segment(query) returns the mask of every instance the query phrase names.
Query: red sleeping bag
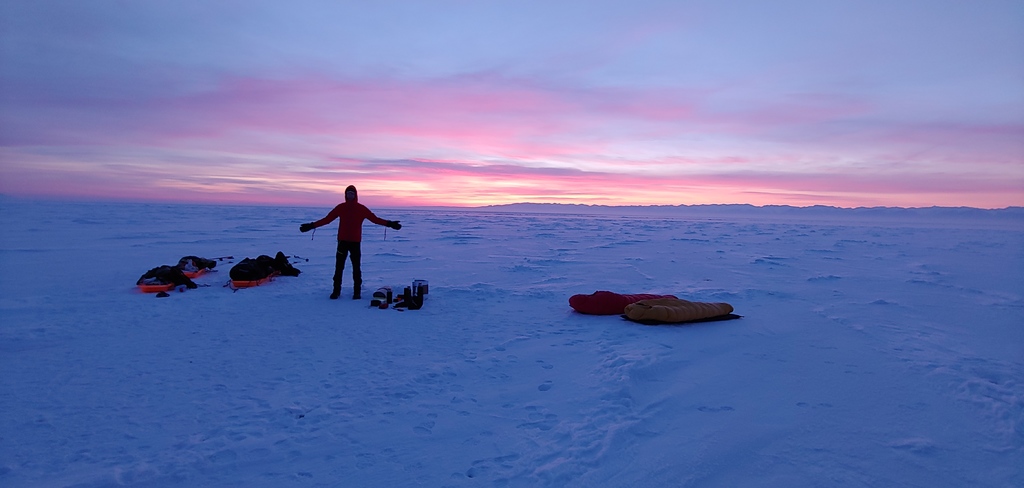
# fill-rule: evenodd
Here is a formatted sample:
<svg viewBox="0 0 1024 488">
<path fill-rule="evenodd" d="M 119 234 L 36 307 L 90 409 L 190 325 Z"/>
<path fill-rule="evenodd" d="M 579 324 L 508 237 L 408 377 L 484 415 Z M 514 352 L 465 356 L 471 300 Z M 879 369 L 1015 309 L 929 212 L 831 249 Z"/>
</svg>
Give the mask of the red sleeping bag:
<svg viewBox="0 0 1024 488">
<path fill-rule="evenodd" d="M 626 295 L 607 291 L 597 291 L 592 294 L 588 295 L 577 294 L 569 298 L 569 305 L 578 312 L 586 314 L 597 315 L 619 315 L 623 314 L 626 306 L 639 301 L 660 298 L 678 298 L 671 295 L 637 294 L 630 294 Z"/>
</svg>

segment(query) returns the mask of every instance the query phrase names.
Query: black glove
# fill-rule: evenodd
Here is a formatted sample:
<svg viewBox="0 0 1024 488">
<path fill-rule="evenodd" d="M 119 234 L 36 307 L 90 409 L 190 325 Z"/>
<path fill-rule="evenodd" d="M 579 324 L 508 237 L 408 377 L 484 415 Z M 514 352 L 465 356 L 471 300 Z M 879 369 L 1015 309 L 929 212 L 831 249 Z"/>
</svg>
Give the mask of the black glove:
<svg viewBox="0 0 1024 488">
<path fill-rule="evenodd" d="M 312 223 L 304 223 L 300 225 L 299 230 L 304 233 L 314 229 L 314 227 Z"/>
<path fill-rule="evenodd" d="M 399 222 L 400 221 L 387 221 L 386 226 L 387 226 L 395 230 L 399 230 L 403 227 L 402 226 Z"/>
</svg>

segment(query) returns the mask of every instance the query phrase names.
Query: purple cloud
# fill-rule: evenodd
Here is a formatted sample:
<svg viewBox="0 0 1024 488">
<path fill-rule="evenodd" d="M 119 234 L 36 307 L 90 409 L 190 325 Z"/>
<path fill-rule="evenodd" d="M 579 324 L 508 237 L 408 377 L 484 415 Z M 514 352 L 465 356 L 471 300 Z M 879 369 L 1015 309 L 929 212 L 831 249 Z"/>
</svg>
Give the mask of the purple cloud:
<svg viewBox="0 0 1024 488">
<path fill-rule="evenodd" d="M 737 12 L 720 6 L 646 2 L 626 8 L 613 3 L 558 4 L 541 13 L 520 5 L 417 4 L 387 9 L 339 2 L 316 7 L 255 2 L 241 14 L 231 5 L 185 2 L 179 5 L 35 2 L 6 5 L 0 54 L 0 192 L 141 197 L 124 188 L 170 188 L 192 199 L 308 201 L 331 192 L 323 181 L 350 178 L 396 188 L 395 201 L 422 198 L 416 182 L 387 169 L 409 164 L 418 178 L 459 204 L 522 199 L 575 202 L 599 201 L 606 185 L 624 181 L 636 202 L 665 203 L 803 201 L 807 203 L 870 204 L 1007 206 L 1023 204 L 1024 61 L 1005 48 L 1024 38 L 1011 19 L 1023 13 L 1020 5 L 1010 3 L 944 10 L 909 4 L 850 5 L 789 2 Z M 653 177 L 661 188 L 641 189 Z"/>
</svg>

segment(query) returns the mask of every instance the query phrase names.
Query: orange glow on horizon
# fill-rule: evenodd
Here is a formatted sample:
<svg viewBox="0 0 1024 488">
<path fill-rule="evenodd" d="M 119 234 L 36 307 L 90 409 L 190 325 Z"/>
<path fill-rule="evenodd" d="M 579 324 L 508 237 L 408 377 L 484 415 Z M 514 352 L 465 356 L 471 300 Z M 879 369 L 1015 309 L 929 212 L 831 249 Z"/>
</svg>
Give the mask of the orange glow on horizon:
<svg viewBox="0 0 1024 488">
<path fill-rule="evenodd" d="M 926 185 L 912 191 L 896 186 L 888 188 L 885 181 L 866 177 L 825 178 L 704 175 L 652 178 L 647 176 L 580 172 L 545 174 L 505 167 L 494 170 L 493 174 L 454 167 L 441 170 L 389 169 L 373 174 L 326 174 L 320 179 L 313 180 L 292 174 L 282 178 L 269 175 L 237 176 L 211 175 L 189 178 L 179 175 L 154 176 L 143 184 L 122 186 L 114 192 L 108 183 L 94 174 L 87 178 L 35 179 L 16 174 L 4 184 L 5 194 L 21 196 L 192 203 L 274 205 L 326 207 L 341 202 L 343 188 L 351 183 L 359 188 L 361 201 L 371 207 L 410 207 L 429 206 L 472 207 L 518 203 L 539 203 L 623 206 L 727 204 L 860 207 L 885 206 L 921 207 L 934 206 L 969 206 L 981 208 L 1001 208 L 1023 204 L 1021 194 L 1011 185 L 988 181 L 990 191 L 982 193 L 960 191 L 956 188 L 932 188 Z"/>
<path fill-rule="evenodd" d="M 378 205 L 479 206 L 525 202 L 608 205 L 753 204 L 860 206 L 970 206 L 989 208 L 1024 205 L 1023 173 L 1015 124 L 877 124 L 863 130 L 836 129 L 836 120 L 863 117 L 872 107 L 837 95 L 726 110 L 706 102 L 699 91 L 676 89 L 591 89 L 575 91 L 499 77 L 443 80 L 334 80 L 327 78 L 269 80 L 227 77 L 207 92 L 157 100 L 138 108 L 166 114 L 147 127 L 123 126 L 132 117 L 103 118 L 110 126 L 72 115 L 46 146 L 27 144 L 0 147 L 0 193 L 25 195 L 193 202 L 324 206 L 338 201 L 343 187 L 355 183 L 365 201 Z"/>
</svg>

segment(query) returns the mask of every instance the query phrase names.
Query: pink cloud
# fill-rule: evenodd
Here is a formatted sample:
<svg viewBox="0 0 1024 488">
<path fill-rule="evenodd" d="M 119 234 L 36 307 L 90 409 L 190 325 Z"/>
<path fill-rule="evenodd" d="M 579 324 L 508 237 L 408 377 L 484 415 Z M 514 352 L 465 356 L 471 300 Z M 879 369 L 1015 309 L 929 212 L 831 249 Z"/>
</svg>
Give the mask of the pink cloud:
<svg viewBox="0 0 1024 488">
<path fill-rule="evenodd" d="M 168 201 L 191 201 L 328 205 L 337 200 L 344 185 L 356 184 L 365 200 L 376 205 L 479 205 L 525 201 L 603 204 L 648 204 L 751 203 L 760 205 L 777 203 L 861 206 L 888 205 L 927 206 L 935 204 L 998 207 L 1014 204 L 1020 189 L 1012 180 L 977 178 L 953 182 L 940 176 L 908 179 L 905 175 L 805 175 L 753 173 L 652 177 L 641 175 L 590 172 L 560 168 L 533 168 L 514 165 L 478 165 L 464 162 L 399 160 L 395 161 L 351 161 L 337 170 L 323 169 L 317 172 L 318 185 L 309 185 L 306 175 L 268 171 L 226 176 L 181 173 L 178 168 L 133 170 L 126 165 L 101 171 L 71 171 L 57 167 L 49 172 L 18 172 L 5 169 L 2 175 L 7 193 L 42 185 L 58 195 Z M 125 180 L 124 173 L 137 175 Z"/>
<path fill-rule="evenodd" d="M 286 80 L 231 78 L 203 92 L 142 99 L 36 101 L 32 109 L 3 112 L 5 159 L 3 191 L 217 201 L 313 203 L 337 198 L 334 188 L 352 182 L 369 184 L 368 196 L 392 202 L 466 205 L 523 201 L 636 204 L 823 202 L 822 198 L 845 202 L 1001 206 L 1021 204 L 1021 125 L 870 122 L 871 104 L 846 97 L 802 96 L 749 106 L 728 107 L 714 93 L 667 89 L 634 90 L 597 88 L 579 90 L 487 76 L 440 80 L 333 80 L 320 77 Z"/>
</svg>

